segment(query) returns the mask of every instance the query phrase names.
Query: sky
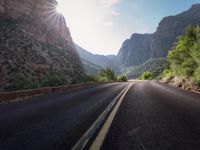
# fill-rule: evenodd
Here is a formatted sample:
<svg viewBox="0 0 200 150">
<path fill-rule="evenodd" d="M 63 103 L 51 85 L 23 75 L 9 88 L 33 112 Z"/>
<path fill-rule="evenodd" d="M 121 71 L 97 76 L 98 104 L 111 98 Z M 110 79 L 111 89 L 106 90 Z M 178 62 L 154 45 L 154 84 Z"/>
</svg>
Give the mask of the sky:
<svg viewBox="0 0 200 150">
<path fill-rule="evenodd" d="M 155 32 L 159 22 L 160 22 L 163 17 L 178 14 L 190 8 L 193 4 L 200 3 L 200 0 L 58 0 L 57 12 L 58 11 L 63 14 L 66 20 L 66 23 L 69 28 L 74 42 L 83 48 L 95 54 L 102 54 L 104 55 L 117 54 L 122 44 L 125 40 L 130 38 L 133 33 L 151 33 Z"/>
</svg>

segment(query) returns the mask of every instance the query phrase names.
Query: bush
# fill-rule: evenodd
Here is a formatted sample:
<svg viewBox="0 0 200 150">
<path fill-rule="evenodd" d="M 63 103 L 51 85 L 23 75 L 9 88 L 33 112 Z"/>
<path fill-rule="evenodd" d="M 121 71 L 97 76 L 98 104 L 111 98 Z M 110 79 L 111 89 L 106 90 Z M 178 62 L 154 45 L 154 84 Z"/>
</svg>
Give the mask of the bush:
<svg viewBox="0 0 200 150">
<path fill-rule="evenodd" d="M 34 82 L 29 78 L 28 78 L 22 73 L 13 73 L 12 75 L 11 73 L 9 80 L 11 84 L 10 85 L 8 88 L 8 90 L 21 90 L 32 89 L 40 87 L 39 83 L 35 82 Z"/>
<path fill-rule="evenodd" d="M 107 79 L 107 81 L 116 81 L 116 78 L 114 70 L 110 69 L 112 68 L 106 67 L 108 68 L 102 69 L 100 70 L 99 75 L 101 77 L 103 77 Z"/>
<path fill-rule="evenodd" d="M 193 76 L 193 80 L 199 85 L 200 85 L 200 67 L 198 68 L 197 68 Z"/>
<path fill-rule="evenodd" d="M 123 82 L 127 82 L 128 80 L 126 76 L 124 75 L 120 75 L 119 77 L 118 75 L 117 81 Z"/>
<path fill-rule="evenodd" d="M 54 72 L 50 72 L 43 80 L 42 82 L 42 86 L 45 87 L 58 86 L 65 85 L 69 83 L 67 79 L 66 80 L 66 76 L 62 73 Z"/>
<path fill-rule="evenodd" d="M 85 82 L 106 82 L 109 80 L 105 77 L 101 76 L 90 75 L 87 75 L 84 81 Z"/>
<path fill-rule="evenodd" d="M 164 71 L 163 76 L 164 78 L 169 77 L 176 76 L 180 76 L 193 79 L 196 83 L 200 84 L 200 38 L 200 28 L 198 25 L 195 29 L 191 26 L 189 26 L 186 30 L 186 34 L 183 36 L 179 37 L 177 41 L 171 51 L 169 51 L 168 55 L 168 59 L 170 63 L 170 66 Z"/>
<path fill-rule="evenodd" d="M 168 80 L 170 80 L 174 77 L 172 73 L 169 69 L 165 69 L 163 72 L 161 79 Z"/>
<path fill-rule="evenodd" d="M 99 75 L 87 75 L 84 80 L 84 82 L 106 82 L 113 81 L 117 81 L 117 79 L 115 75 L 115 73 L 112 69 L 107 67 L 108 68 L 102 69 L 100 70 L 98 74 Z"/>
<path fill-rule="evenodd" d="M 153 78 L 153 74 L 150 72 L 145 72 L 141 75 L 141 79 L 144 80 L 152 80 Z"/>
</svg>

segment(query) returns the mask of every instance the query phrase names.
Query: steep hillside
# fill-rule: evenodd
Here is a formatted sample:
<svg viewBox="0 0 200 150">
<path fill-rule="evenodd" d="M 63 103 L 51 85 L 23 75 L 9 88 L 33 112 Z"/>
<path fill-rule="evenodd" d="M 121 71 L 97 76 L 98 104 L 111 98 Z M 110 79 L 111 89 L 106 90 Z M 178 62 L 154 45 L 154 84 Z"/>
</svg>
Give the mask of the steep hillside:
<svg viewBox="0 0 200 150">
<path fill-rule="evenodd" d="M 40 83 L 45 80 L 45 76 L 46 77 L 53 72 L 56 73 L 63 74 L 65 80 L 70 83 L 78 80 L 84 75 L 82 66 L 78 54 L 77 54 L 68 28 L 67 28 L 64 17 L 56 12 L 56 8 L 57 2 L 53 0 L 2 0 L 0 2 L 0 81 L 1 89 L 11 87 L 15 89 L 12 84 L 16 80 L 12 78 L 21 76 L 20 79 L 25 79 L 30 82 L 35 83 Z M 31 87 L 21 87 L 24 88 L 32 88 Z"/>
<path fill-rule="evenodd" d="M 82 59 L 81 61 L 82 61 L 83 66 L 86 73 L 86 74 L 91 75 L 97 75 L 99 72 L 101 68 L 101 67 L 98 66 L 86 60 Z"/>
<path fill-rule="evenodd" d="M 200 4 L 197 4 L 192 6 L 189 10 L 179 14 L 175 16 L 172 16 L 166 17 L 160 22 L 156 32 L 152 34 L 133 34 L 130 39 L 126 40 L 123 44 L 118 54 L 118 58 L 120 59 L 121 64 L 123 64 L 128 67 L 131 66 L 136 66 L 141 64 L 148 60 L 148 59 L 153 58 L 165 57 L 175 41 L 176 41 L 177 36 L 183 35 L 185 32 L 186 27 L 191 24 L 195 26 L 196 25 L 200 24 Z"/>
<path fill-rule="evenodd" d="M 129 79 L 133 79 L 137 78 L 145 72 L 150 72 L 155 76 L 157 76 L 161 74 L 164 70 L 164 66 L 168 64 L 167 59 L 165 58 L 152 58 L 150 59 L 144 63 L 140 65 L 135 67 L 129 68 L 127 72 L 125 73 L 126 75 Z"/>
<path fill-rule="evenodd" d="M 87 60 L 87 61 L 92 63 L 93 64 L 94 64 L 103 68 L 105 67 L 109 67 L 113 69 L 117 72 L 120 72 L 119 64 L 119 60 L 118 60 L 117 56 L 113 55 L 103 56 L 105 55 L 99 55 L 93 54 L 84 49 L 77 45 L 76 44 L 76 48 L 79 55 L 82 60 Z"/>
</svg>

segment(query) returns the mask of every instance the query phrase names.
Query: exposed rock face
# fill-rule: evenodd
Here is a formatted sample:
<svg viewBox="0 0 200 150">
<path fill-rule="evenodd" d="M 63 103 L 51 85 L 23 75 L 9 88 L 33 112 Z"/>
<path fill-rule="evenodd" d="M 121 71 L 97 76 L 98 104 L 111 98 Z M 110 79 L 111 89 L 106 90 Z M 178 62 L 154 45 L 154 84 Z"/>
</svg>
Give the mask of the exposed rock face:
<svg viewBox="0 0 200 150">
<path fill-rule="evenodd" d="M 118 56 L 123 64 L 126 66 L 132 66 L 132 64 L 137 65 L 138 65 L 148 60 L 150 53 L 149 48 L 151 45 L 151 38 L 148 34 L 142 35 L 144 34 L 133 34 L 130 40 L 126 40 L 123 44 L 122 47 L 119 52 Z"/>
<path fill-rule="evenodd" d="M 153 58 L 166 57 L 168 52 L 171 48 L 176 40 L 177 36 L 183 35 L 185 32 L 186 27 L 191 24 L 192 26 L 200 25 L 200 4 L 197 4 L 192 6 L 189 10 L 175 16 L 172 16 L 166 17 L 160 22 L 156 32 L 152 34 L 133 34 L 131 38 L 125 41 L 120 50 L 118 54 L 118 56 L 122 64 L 126 66 L 136 66 L 141 64 L 148 60 L 148 59 Z"/>
<path fill-rule="evenodd" d="M 64 17 L 56 12 L 56 8 L 57 2 L 54 0 L 1 0 L 0 7 L 0 16 L 9 19 L 19 22 L 20 22 L 23 27 L 22 30 L 31 33 L 38 39 L 44 42 L 57 42 L 58 44 L 65 45 L 73 44 L 72 41 L 69 30 L 66 25 Z"/>
<path fill-rule="evenodd" d="M 76 51 L 71 37 L 70 32 L 66 25 L 64 17 L 56 12 L 56 8 L 57 2 L 54 0 L 1 0 L 0 3 L 0 85 L 9 84 L 9 76 L 13 73 L 18 72 L 22 73 L 29 78 L 35 81 L 39 81 L 43 79 L 48 73 L 52 71 L 64 73 L 69 81 L 76 80 L 84 74 L 83 71 L 79 56 Z"/>
</svg>

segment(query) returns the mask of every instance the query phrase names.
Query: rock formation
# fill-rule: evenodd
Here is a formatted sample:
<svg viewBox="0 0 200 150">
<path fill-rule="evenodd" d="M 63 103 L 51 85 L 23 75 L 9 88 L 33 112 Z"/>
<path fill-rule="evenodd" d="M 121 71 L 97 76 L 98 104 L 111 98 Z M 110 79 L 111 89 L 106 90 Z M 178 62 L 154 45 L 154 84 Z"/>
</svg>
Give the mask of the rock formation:
<svg viewBox="0 0 200 150">
<path fill-rule="evenodd" d="M 179 14 L 175 16 L 172 16 L 166 17 L 160 22 L 156 32 L 151 34 L 133 34 L 130 39 L 126 40 L 123 44 L 118 54 L 118 58 L 120 59 L 121 63 L 128 67 L 131 66 L 136 66 L 141 64 L 148 60 L 148 59 L 153 58 L 166 57 L 168 52 L 171 48 L 176 40 L 177 37 L 184 34 L 185 32 L 186 27 L 191 24 L 192 26 L 200 25 L 200 4 L 197 4 L 192 6 L 189 10 Z"/>
<path fill-rule="evenodd" d="M 0 85 L 6 86 L 10 84 L 9 77 L 14 73 L 20 73 L 22 74 L 34 82 L 36 81 L 39 82 L 47 75 L 52 71 L 57 72 L 61 72 L 65 74 L 66 78 L 69 82 L 73 82 L 73 80 L 77 80 L 84 75 L 80 59 L 76 51 L 68 28 L 66 25 L 64 17 L 56 11 L 56 7 L 57 3 L 56 0 L 1 0 L 0 3 Z"/>
</svg>

